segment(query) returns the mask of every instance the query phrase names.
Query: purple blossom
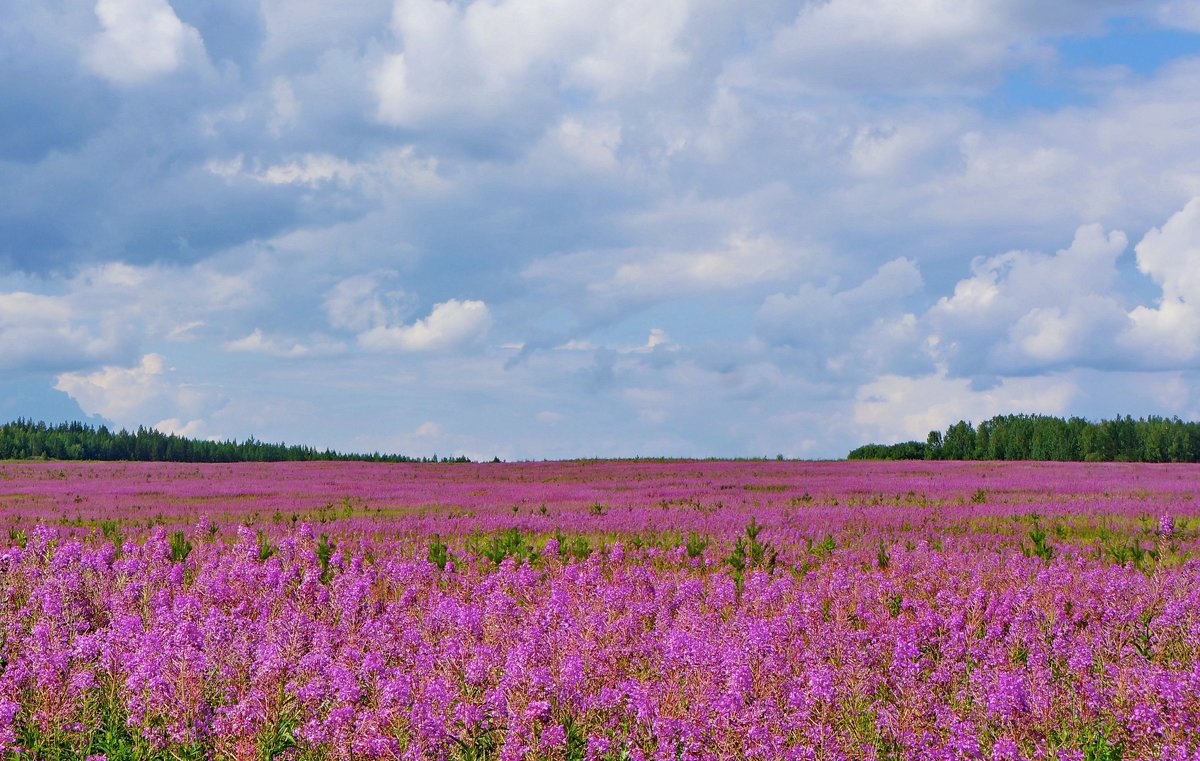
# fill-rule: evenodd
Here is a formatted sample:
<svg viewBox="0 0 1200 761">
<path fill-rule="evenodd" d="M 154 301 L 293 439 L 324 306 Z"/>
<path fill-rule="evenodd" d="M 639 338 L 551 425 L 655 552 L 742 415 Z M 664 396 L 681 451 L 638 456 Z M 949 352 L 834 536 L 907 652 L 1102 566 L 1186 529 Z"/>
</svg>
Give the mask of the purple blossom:
<svg viewBox="0 0 1200 761">
<path fill-rule="evenodd" d="M 294 757 L 438 759 L 452 756 L 463 742 L 498 748 L 505 758 L 555 757 L 577 741 L 588 758 L 825 758 L 1076 759 L 1100 726 L 1130 757 L 1195 761 L 1200 720 L 1200 539 L 1177 529 L 1193 519 L 1191 471 L 1181 466 L 906 463 L 604 463 L 439 467 L 325 463 L 219 466 L 66 463 L 67 479 L 43 478 L 47 463 L 0 463 L 8 490 L 37 498 L 37 514 L 16 500 L 0 508 L 13 544 L 0 548 L 0 627 L 5 668 L 0 672 L 0 752 L 11 755 L 19 738 L 86 748 L 100 700 L 109 701 L 144 745 L 168 755 L 196 743 L 221 757 L 256 757 L 278 727 L 294 727 Z M 1151 530 L 1160 513 L 1157 557 L 1121 558 L 1118 553 Z M 1047 558 L 1031 551 L 1033 511 L 1055 551 Z M 496 563 L 491 539 L 513 528 L 519 540 Z M 441 570 L 428 556 L 435 535 L 456 561 Z M 757 557 L 745 545 L 750 522 L 761 527 Z M 982 487 L 1005 498 L 972 504 L 970 496 Z M 177 531 L 191 546 L 183 562 L 172 550 Z M 119 535 L 94 523 L 119 517 Z M 49 747 L 26 749 L 28 757 L 52 756 Z"/>
</svg>

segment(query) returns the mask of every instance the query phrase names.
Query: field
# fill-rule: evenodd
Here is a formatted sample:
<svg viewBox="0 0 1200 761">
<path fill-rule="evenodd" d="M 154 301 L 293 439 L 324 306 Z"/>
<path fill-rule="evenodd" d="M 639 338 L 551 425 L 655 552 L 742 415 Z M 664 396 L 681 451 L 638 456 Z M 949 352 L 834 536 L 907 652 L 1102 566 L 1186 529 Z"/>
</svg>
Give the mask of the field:
<svg viewBox="0 0 1200 761">
<path fill-rule="evenodd" d="M 0 746 L 7 758 L 70 759 L 968 759 L 1200 759 L 1200 466 L 1190 465 L 986 463 L 603 462 L 405 465 L 350 463 L 199 465 L 0 462 Z"/>
</svg>

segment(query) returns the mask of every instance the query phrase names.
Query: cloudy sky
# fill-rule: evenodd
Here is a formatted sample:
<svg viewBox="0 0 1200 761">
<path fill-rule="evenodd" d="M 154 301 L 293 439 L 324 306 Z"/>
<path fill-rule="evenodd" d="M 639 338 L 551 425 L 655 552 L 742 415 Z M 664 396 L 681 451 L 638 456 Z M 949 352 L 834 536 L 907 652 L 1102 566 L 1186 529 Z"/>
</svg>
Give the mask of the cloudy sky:
<svg viewBox="0 0 1200 761">
<path fill-rule="evenodd" d="M 1191 0 L 365 0 L 9 0 L 0 32 L 0 416 L 147 425 L 191 435 L 281 440 L 347 449 L 514 459 L 592 455 L 737 455 L 840 456 L 857 443 L 918 437 L 954 421 L 1010 412 L 1200 415 L 1200 4 Z"/>
</svg>

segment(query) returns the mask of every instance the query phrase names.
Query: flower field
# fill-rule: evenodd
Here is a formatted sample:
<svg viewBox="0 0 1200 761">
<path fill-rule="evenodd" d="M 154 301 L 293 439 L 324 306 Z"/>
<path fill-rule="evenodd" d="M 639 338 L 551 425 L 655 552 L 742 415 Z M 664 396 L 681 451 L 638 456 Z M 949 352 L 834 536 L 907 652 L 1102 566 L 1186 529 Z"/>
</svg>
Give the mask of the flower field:
<svg viewBox="0 0 1200 761">
<path fill-rule="evenodd" d="M 25 759 L 859 759 L 1200 759 L 1200 467 L 1191 465 L 904 462 L 587 462 L 516 464 L 290 464 L 0 463 L 0 745 L 6 757 Z"/>
</svg>

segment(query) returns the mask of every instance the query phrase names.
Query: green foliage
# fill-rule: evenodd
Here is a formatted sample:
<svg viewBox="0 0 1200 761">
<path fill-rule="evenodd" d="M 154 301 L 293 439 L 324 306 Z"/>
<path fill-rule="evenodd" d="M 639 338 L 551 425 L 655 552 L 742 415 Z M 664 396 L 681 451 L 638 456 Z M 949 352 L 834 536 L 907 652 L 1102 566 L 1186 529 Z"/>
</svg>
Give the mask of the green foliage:
<svg viewBox="0 0 1200 761">
<path fill-rule="evenodd" d="M 1032 547 L 1027 546 L 1022 548 L 1027 556 L 1037 556 L 1047 562 L 1051 561 L 1054 555 L 1054 548 L 1047 541 L 1048 534 L 1040 523 L 1040 516 L 1036 513 L 1031 514 L 1032 526 L 1028 534 Z"/>
<path fill-rule="evenodd" d="M 192 550 L 192 545 L 183 530 L 178 530 L 171 533 L 169 540 L 170 556 L 172 561 L 178 563 L 184 563 Z"/>
<path fill-rule="evenodd" d="M 1104 550 L 1117 565 L 1125 565 L 1131 563 L 1138 569 L 1144 569 L 1150 560 L 1157 561 L 1160 556 L 1159 550 L 1153 547 L 1147 548 L 1143 547 L 1138 539 L 1131 538 L 1123 542 L 1107 539 L 1104 543 Z"/>
<path fill-rule="evenodd" d="M 506 559 L 511 558 L 519 563 L 527 560 L 533 562 L 538 556 L 530 539 L 526 538 L 518 528 L 512 528 L 491 534 L 481 539 L 477 537 L 472 544 L 475 551 L 498 565 Z"/>
<path fill-rule="evenodd" d="M 101 534 L 105 541 L 113 544 L 119 552 L 123 539 L 120 522 L 113 519 L 102 519 L 99 525 Z"/>
<path fill-rule="evenodd" d="M 816 542 L 810 537 L 806 537 L 806 546 L 808 551 L 813 554 L 820 556 L 830 556 L 836 548 L 836 540 L 832 534 L 827 534 L 820 542 Z"/>
<path fill-rule="evenodd" d="M 778 552 L 773 546 L 759 539 L 763 527 L 753 519 L 745 528 L 744 535 L 737 538 L 731 552 L 724 561 L 731 569 L 739 594 L 744 583 L 745 571 L 753 569 L 761 569 L 773 573 L 776 566 Z"/>
<path fill-rule="evenodd" d="M 486 726 L 479 729 L 472 735 L 462 738 L 451 736 L 450 738 L 455 744 L 455 748 L 450 757 L 454 761 L 492 761 L 498 757 L 504 739 L 503 732 L 498 728 Z"/>
<path fill-rule="evenodd" d="M 565 736 L 565 743 L 564 754 L 566 761 L 584 761 L 588 757 L 587 750 L 587 735 L 584 729 L 569 717 L 564 723 Z"/>
<path fill-rule="evenodd" d="M 336 544 L 332 541 L 327 533 L 321 533 L 319 537 L 316 552 L 321 569 L 320 579 L 323 583 L 327 583 L 332 576 L 332 572 L 330 563 L 336 549 Z"/>
<path fill-rule="evenodd" d="M 258 551 L 257 556 L 260 561 L 266 561 L 276 553 L 277 549 L 272 543 L 266 533 L 260 530 L 257 535 Z"/>
<path fill-rule="evenodd" d="M 1127 416 L 1093 422 L 1079 417 L 1066 418 L 1040 415 L 999 415 L 973 426 L 965 421 L 957 421 L 945 431 L 931 431 L 925 443 L 915 441 L 892 445 L 867 444 L 851 451 L 847 459 L 893 460 L 898 459 L 1092 461 L 1161 462 L 1200 462 L 1200 422 L 1153 416 L 1137 419 Z"/>
<path fill-rule="evenodd" d="M 242 442 L 193 439 L 142 427 L 132 432 L 123 429 L 115 432 L 104 426 L 96 428 L 77 422 L 54 425 L 22 419 L 0 425 L 0 459 L 18 459 L 37 458 L 63 460 L 214 462 L 348 460 L 382 462 L 429 462 L 460 463 L 471 462 L 465 457 L 424 459 L 395 454 L 371 454 L 343 453 L 304 446 L 262 442 L 252 437 Z"/>
<path fill-rule="evenodd" d="M 1099 734 L 1088 742 L 1083 747 L 1085 761 L 1122 761 L 1124 747 L 1119 743 L 1111 743 L 1103 734 Z"/>
<path fill-rule="evenodd" d="M 435 534 L 433 538 L 430 540 L 427 558 L 432 563 L 436 565 L 440 570 L 444 570 L 447 563 L 451 561 L 451 556 L 445 543 L 441 541 L 439 536 Z"/>
<path fill-rule="evenodd" d="M 693 559 L 701 556 L 710 544 L 710 540 L 707 536 L 703 536 L 691 531 L 688 536 L 686 542 L 686 552 L 688 557 Z"/>
<path fill-rule="evenodd" d="M 926 443 L 917 441 L 908 441 L 890 445 L 876 444 L 867 444 L 854 449 L 848 454 L 847 459 L 852 460 L 921 460 L 926 458 Z"/>
<path fill-rule="evenodd" d="M 87 715 L 92 719 L 86 735 L 63 732 L 57 727 L 43 728 L 38 722 L 26 720 L 19 716 L 14 725 L 22 751 L 4 756 L 15 761 L 75 761 L 94 755 L 103 755 L 110 761 L 202 761 L 212 757 L 211 749 L 197 743 L 173 745 L 170 749 L 157 750 L 136 730 L 127 725 L 127 714 L 119 698 L 111 700 L 102 697 L 87 707 Z M 112 694 L 107 690 L 101 690 L 100 695 Z"/>
<path fill-rule="evenodd" d="M 264 761 L 269 761 L 283 757 L 291 757 L 289 751 L 293 752 L 299 745 L 298 741 L 294 734 L 299 722 L 293 712 L 286 712 L 275 721 L 272 726 L 264 730 L 258 737 L 258 758 Z"/>
<path fill-rule="evenodd" d="M 590 555 L 592 551 L 590 540 L 586 536 L 580 535 L 576 535 L 570 539 L 568 543 L 559 546 L 566 549 L 567 554 L 579 561 L 586 560 Z"/>
</svg>

